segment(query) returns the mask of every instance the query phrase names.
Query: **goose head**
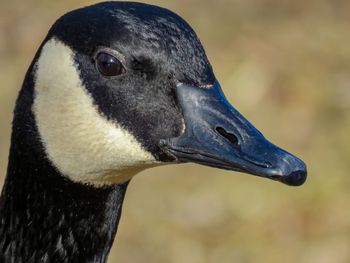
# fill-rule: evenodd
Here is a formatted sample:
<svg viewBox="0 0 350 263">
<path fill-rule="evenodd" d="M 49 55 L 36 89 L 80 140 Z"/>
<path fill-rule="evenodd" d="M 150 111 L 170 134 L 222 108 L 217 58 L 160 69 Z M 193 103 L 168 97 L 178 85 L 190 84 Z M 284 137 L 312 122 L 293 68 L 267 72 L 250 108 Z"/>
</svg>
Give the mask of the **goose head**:
<svg viewBox="0 0 350 263">
<path fill-rule="evenodd" d="M 266 177 L 290 185 L 300 185 L 306 180 L 306 166 L 301 160 L 271 143 L 226 100 L 201 44 L 192 28 L 179 16 L 163 8 L 133 3 L 103 3 L 70 12 L 59 19 L 50 30 L 33 63 L 32 71 L 34 82 L 32 111 L 41 142 L 48 160 L 62 175 L 76 182 L 98 185 L 113 184 L 125 182 L 138 172 L 149 167 L 165 164 L 189 162 Z"/>
<path fill-rule="evenodd" d="M 189 162 L 248 173 L 280 181 L 289 185 L 300 185 L 306 180 L 306 166 L 301 160 L 272 144 L 227 101 L 214 74 L 200 42 L 191 27 L 177 15 L 165 9 L 149 5 L 126 2 L 106 2 L 76 10 L 64 15 L 53 25 L 30 66 L 17 100 L 14 116 L 8 170 L 0 200 L 0 262 L 106 262 L 118 226 L 123 200 L 129 180 L 141 170 L 157 165 Z"/>
</svg>

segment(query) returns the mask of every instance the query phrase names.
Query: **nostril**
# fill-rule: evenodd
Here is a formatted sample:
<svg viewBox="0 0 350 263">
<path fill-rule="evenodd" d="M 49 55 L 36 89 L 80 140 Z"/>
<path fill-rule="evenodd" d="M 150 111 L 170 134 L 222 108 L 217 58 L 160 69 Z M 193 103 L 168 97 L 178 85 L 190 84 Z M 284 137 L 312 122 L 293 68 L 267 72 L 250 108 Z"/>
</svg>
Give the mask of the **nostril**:
<svg viewBox="0 0 350 263">
<path fill-rule="evenodd" d="M 217 127 L 215 128 L 218 133 L 225 138 L 231 142 L 231 143 L 236 144 L 238 143 L 238 139 L 234 134 L 227 132 L 224 128 L 220 127 Z"/>
</svg>

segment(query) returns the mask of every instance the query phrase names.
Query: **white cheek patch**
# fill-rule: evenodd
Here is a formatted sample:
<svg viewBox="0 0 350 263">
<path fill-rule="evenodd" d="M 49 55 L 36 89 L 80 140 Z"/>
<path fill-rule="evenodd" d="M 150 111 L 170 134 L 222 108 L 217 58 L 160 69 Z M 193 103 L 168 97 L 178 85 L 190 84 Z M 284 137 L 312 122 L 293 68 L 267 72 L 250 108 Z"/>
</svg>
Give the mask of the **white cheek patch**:
<svg viewBox="0 0 350 263">
<path fill-rule="evenodd" d="M 57 39 L 50 39 L 43 47 L 36 66 L 35 93 L 33 108 L 37 126 L 40 135 L 48 157 L 55 167 L 65 176 L 74 181 L 95 184 L 103 184 L 123 182 L 129 179 L 138 172 L 157 163 L 153 155 L 145 150 L 133 135 L 116 123 L 109 121 L 99 113 L 87 91 L 81 81 L 73 59 L 73 51 Z"/>
</svg>

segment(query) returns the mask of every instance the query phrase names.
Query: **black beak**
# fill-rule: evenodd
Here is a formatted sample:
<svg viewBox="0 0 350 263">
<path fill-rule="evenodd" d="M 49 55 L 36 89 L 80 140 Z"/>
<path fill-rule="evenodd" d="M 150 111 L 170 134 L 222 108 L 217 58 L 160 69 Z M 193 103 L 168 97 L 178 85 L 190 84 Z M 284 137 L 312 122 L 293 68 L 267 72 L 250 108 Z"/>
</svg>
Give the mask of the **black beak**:
<svg viewBox="0 0 350 263">
<path fill-rule="evenodd" d="M 179 137 L 161 140 L 160 145 L 163 150 L 174 157 L 180 162 L 193 162 L 209 166 L 225 169 L 248 173 L 276 180 L 291 186 L 297 186 L 301 185 L 305 182 L 307 173 L 305 163 L 296 157 L 271 143 L 251 124 L 236 110 L 232 107 L 226 99 L 217 80 L 212 87 L 202 88 L 190 86 L 183 84 L 177 85 L 177 97 L 183 113 L 185 121 L 185 130 Z"/>
</svg>

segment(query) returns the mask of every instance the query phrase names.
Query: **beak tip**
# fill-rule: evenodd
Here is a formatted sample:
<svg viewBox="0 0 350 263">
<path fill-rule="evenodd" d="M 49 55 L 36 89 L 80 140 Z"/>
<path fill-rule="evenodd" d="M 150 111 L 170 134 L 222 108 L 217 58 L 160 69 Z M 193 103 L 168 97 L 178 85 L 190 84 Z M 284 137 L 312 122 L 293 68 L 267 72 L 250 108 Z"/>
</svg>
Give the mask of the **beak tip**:
<svg viewBox="0 0 350 263">
<path fill-rule="evenodd" d="M 305 182 L 307 177 L 307 173 L 306 169 L 304 170 L 300 170 L 294 171 L 288 175 L 286 176 L 282 176 L 279 181 L 290 186 L 301 186 Z"/>
</svg>

